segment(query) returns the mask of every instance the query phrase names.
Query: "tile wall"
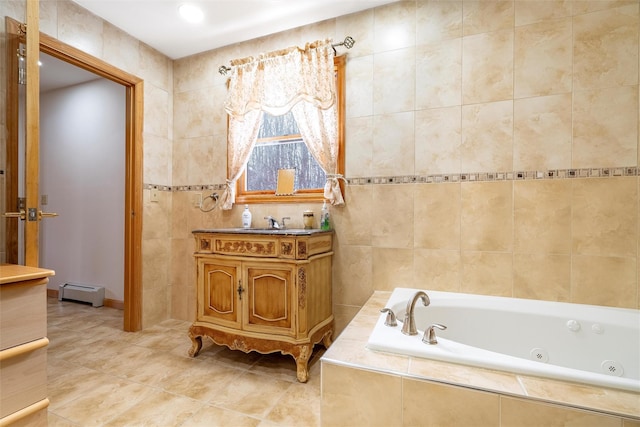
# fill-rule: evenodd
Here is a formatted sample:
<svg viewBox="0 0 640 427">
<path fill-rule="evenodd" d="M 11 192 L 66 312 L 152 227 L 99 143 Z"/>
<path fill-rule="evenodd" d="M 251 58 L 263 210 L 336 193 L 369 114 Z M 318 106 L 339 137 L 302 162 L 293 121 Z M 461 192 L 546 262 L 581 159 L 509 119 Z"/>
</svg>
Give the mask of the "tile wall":
<svg viewBox="0 0 640 427">
<path fill-rule="evenodd" d="M 331 209 L 335 228 L 334 295 L 338 329 L 342 329 L 375 290 L 387 290 L 401 286 L 636 308 L 640 307 L 638 284 L 638 84 L 640 15 L 638 1 L 545 1 L 543 8 L 538 1 L 405 1 L 177 61 L 174 66 L 175 114 L 173 185 L 224 183 L 226 146 L 223 106 L 225 80 L 215 70 L 232 59 L 328 36 L 338 40 L 349 34 L 357 41 L 347 60 L 347 207 Z M 174 191 L 172 249 L 173 316 L 183 318 L 192 312 L 191 277 L 181 267 L 190 264 L 192 245 L 188 231 L 195 226 L 239 224 L 239 211 L 203 215 L 189 206 L 190 191 Z M 253 206 L 254 218 L 277 211 L 298 219 L 303 207 Z"/>
<path fill-rule="evenodd" d="M 347 70 L 347 207 L 331 209 L 335 228 L 334 301 L 339 330 L 349 321 L 374 291 L 406 286 L 639 308 L 638 280 L 638 89 L 640 9 L 637 0 L 585 1 L 525 1 L 404 1 L 173 61 L 69 1 L 41 1 L 41 31 L 145 79 L 143 265 L 143 325 L 148 326 L 168 317 L 191 320 L 195 308 L 192 229 L 240 224 L 240 211 L 202 213 L 193 204 L 200 194 L 207 196 L 225 182 L 226 166 L 225 78 L 216 69 L 233 59 L 326 37 L 340 40 L 350 34 L 357 43 L 348 53 Z M 254 219 L 265 215 L 290 216 L 300 223 L 303 209 L 321 209 L 315 205 L 253 205 Z M 159 203 L 150 203 L 148 188 L 161 188 Z M 22 2 L 2 2 L 11 14 Z"/>
</svg>

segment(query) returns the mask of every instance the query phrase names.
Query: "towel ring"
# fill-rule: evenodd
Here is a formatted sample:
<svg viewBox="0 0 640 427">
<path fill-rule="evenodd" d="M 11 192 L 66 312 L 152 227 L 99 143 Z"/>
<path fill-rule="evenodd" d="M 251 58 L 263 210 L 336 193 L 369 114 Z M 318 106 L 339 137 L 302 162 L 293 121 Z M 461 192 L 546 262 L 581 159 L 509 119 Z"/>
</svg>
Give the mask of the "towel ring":
<svg viewBox="0 0 640 427">
<path fill-rule="evenodd" d="M 199 209 L 203 212 L 210 212 L 215 209 L 218 205 L 219 199 L 219 195 L 215 192 L 204 198 L 200 204 Z M 213 206 L 210 208 L 205 210 L 201 207 L 204 205 L 205 200 L 209 199 L 209 198 L 213 200 L 214 202 Z"/>
</svg>

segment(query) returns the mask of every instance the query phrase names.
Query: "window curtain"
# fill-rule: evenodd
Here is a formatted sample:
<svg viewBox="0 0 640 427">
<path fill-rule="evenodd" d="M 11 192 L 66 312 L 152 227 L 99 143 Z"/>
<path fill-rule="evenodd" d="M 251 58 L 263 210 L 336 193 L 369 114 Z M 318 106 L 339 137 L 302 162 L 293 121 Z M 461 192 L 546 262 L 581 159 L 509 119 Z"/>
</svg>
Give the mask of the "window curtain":
<svg viewBox="0 0 640 427">
<path fill-rule="evenodd" d="M 221 199 L 222 209 L 231 209 L 235 201 L 235 184 L 245 169 L 262 123 L 263 111 L 276 116 L 292 111 L 307 147 L 328 176 L 323 195 L 332 205 L 343 205 L 344 201 L 338 182 L 343 177 L 337 174 L 338 145 L 337 114 L 337 104 L 333 58 L 334 52 L 330 40 L 307 43 L 304 49 L 294 47 L 264 54 L 256 58 L 252 57 L 231 61 L 232 69 L 225 109 L 229 115 L 228 146 L 228 172 L 227 187 Z"/>
</svg>

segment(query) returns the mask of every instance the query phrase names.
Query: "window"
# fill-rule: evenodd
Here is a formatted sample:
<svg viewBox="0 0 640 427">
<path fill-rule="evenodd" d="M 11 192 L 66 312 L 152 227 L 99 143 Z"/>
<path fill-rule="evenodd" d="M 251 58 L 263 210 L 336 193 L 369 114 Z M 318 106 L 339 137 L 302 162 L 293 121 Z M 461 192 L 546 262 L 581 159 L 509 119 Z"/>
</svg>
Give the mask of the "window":
<svg viewBox="0 0 640 427">
<path fill-rule="evenodd" d="M 294 116 L 290 112 L 281 116 L 272 116 L 264 113 L 264 121 L 259 134 L 257 143 L 252 152 L 247 165 L 245 185 L 248 192 L 257 191 L 269 191 L 276 188 L 278 169 L 295 169 L 295 191 L 301 191 L 312 190 L 324 187 L 326 180 L 326 174 L 310 152 L 300 135 Z"/>
<path fill-rule="evenodd" d="M 255 203 L 322 201 L 326 175 L 309 151 L 301 137 L 294 119 L 291 113 L 280 116 L 271 116 L 265 113 L 256 144 L 250 156 L 245 172 L 237 182 L 236 193 L 236 204 Z M 334 57 L 336 76 L 336 87 L 338 122 L 338 140 L 339 146 L 338 173 L 344 174 L 344 76 L 345 56 Z M 279 169 L 295 169 L 295 193 L 291 195 L 275 195 L 277 179 Z"/>
</svg>

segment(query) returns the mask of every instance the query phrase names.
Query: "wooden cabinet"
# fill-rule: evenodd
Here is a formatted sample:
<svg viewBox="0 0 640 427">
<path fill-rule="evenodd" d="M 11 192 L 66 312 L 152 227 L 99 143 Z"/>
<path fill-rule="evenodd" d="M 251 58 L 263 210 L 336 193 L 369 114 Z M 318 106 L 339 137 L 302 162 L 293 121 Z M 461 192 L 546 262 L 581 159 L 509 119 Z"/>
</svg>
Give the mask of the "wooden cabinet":
<svg viewBox="0 0 640 427">
<path fill-rule="evenodd" d="M 15 265 L 1 264 L 0 269 L 0 425 L 13 424 L 47 426 L 47 408 L 49 404 L 47 397 L 47 375 L 46 348 L 49 340 L 46 338 L 47 320 L 46 288 L 49 277 L 55 273 L 51 270 Z"/>
<path fill-rule="evenodd" d="M 197 263 L 203 277 L 202 288 L 197 290 L 202 296 L 203 305 L 198 303 L 200 319 L 215 324 L 251 331 L 270 333 L 278 335 L 295 336 L 293 310 L 295 302 L 294 283 L 295 265 L 287 264 L 258 262 L 228 261 L 216 259 L 200 258 Z"/>
<path fill-rule="evenodd" d="M 331 294 L 332 232 L 309 231 L 305 230 L 256 234 L 235 232 L 228 230 L 198 230 L 194 232 L 196 238 L 197 292 L 197 307 L 196 320 L 188 331 L 193 344 L 189 352 L 193 358 L 199 353 L 204 335 L 211 338 L 215 343 L 246 352 L 253 351 L 268 353 L 279 351 L 293 356 L 296 362 L 298 380 L 305 383 L 308 378 L 308 361 L 314 345 L 320 342 L 329 347 L 333 331 L 333 319 Z"/>
</svg>

